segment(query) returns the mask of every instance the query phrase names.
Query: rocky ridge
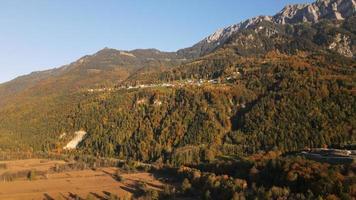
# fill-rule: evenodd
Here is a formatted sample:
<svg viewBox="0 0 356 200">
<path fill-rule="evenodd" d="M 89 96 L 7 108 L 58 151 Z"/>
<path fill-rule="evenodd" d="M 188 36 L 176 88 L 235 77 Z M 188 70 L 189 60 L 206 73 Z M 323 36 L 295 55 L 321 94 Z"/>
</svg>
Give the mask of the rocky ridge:
<svg viewBox="0 0 356 200">
<path fill-rule="evenodd" d="M 316 2 L 309 4 L 303 4 L 289 5 L 282 9 L 280 12 L 273 16 L 260 16 L 246 20 L 246 21 L 236 24 L 230 26 L 219 30 L 204 39 L 191 47 L 183 49 L 178 51 L 178 54 L 184 55 L 188 57 L 196 57 L 207 54 L 225 43 L 231 36 L 240 31 L 247 29 L 256 25 L 263 21 L 267 21 L 276 24 L 284 25 L 285 24 L 296 24 L 305 22 L 312 23 L 316 23 L 323 19 L 343 20 L 354 15 L 356 10 L 356 0 L 317 0 Z M 350 55 L 349 53 L 346 55 Z"/>
</svg>

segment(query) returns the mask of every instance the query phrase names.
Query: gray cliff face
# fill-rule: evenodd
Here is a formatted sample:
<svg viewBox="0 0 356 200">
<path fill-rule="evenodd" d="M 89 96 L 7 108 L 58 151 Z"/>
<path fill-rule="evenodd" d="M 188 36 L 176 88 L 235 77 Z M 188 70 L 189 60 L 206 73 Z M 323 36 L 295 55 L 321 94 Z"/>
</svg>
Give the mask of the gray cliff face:
<svg viewBox="0 0 356 200">
<path fill-rule="evenodd" d="M 291 5 L 287 6 L 281 11 L 273 17 L 273 22 L 280 24 L 287 24 L 285 23 L 291 24 L 295 23 L 308 22 L 315 23 L 323 19 L 331 19 L 342 20 L 353 15 L 355 13 L 355 9 L 356 5 L 355 0 L 319 0 L 311 4 L 305 4 Z"/>
<path fill-rule="evenodd" d="M 281 25 L 288 24 L 294 24 L 306 22 L 315 23 L 323 19 L 328 19 L 343 20 L 355 14 L 356 8 L 356 0 L 318 0 L 311 4 L 303 4 L 291 5 L 287 6 L 274 16 L 261 16 L 249 19 L 241 23 L 237 24 L 221 29 L 204 39 L 198 43 L 191 47 L 179 50 L 177 54 L 183 55 L 187 57 L 197 57 L 208 53 L 212 51 L 218 47 L 222 45 L 234 34 L 242 30 L 247 29 L 254 26 L 258 24 L 262 21 L 266 21 Z"/>
</svg>

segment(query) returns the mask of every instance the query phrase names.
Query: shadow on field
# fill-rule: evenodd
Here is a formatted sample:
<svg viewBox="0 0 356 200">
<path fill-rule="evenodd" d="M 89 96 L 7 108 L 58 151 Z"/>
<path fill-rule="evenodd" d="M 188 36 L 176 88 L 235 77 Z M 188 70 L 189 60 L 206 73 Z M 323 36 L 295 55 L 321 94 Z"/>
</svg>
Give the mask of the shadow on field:
<svg viewBox="0 0 356 200">
<path fill-rule="evenodd" d="M 44 200 L 56 200 L 49 195 L 49 194 L 45 193 L 44 196 Z"/>
<path fill-rule="evenodd" d="M 85 200 L 78 195 L 70 192 L 69 192 L 69 195 L 70 199 L 81 200 Z"/>
<path fill-rule="evenodd" d="M 100 200 L 106 200 L 106 198 L 96 193 L 92 192 L 90 194 L 94 196 L 96 198 Z"/>
<path fill-rule="evenodd" d="M 124 186 L 120 186 L 120 188 L 124 190 L 133 194 L 137 193 L 137 189 L 135 189 L 128 187 Z"/>
</svg>

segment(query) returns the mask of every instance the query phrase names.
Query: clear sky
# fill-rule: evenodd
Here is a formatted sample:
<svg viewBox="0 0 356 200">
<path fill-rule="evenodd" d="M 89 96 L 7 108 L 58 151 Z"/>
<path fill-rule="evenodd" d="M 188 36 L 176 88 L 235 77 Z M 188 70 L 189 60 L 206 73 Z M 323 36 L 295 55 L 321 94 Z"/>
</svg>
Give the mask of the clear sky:
<svg viewBox="0 0 356 200">
<path fill-rule="evenodd" d="M 190 46 L 217 30 L 224 27 L 258 15 L 271 15 L 282 9 L 285 5 L 295 3 L 307 3 L 313 0 L 0 0 L 0 82 L 7 81 L 17 76 L 40 70 L 57 67 L 72 62 L 85 55 L 94 53 L 105 47 L 127 50 L 138 48 L 155 48 L 166 51 L 174 51 L 181 48 Z"/>
</svg>

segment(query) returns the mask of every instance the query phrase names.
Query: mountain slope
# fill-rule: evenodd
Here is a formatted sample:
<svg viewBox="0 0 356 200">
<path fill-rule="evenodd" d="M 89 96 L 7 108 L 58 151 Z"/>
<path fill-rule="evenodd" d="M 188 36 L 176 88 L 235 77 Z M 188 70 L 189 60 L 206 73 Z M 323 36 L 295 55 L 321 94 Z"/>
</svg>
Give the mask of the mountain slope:
<svg viewBox="0 0 356 200">
<path fill-rule="evenodd" d="M 152 49 L 127 51 L 122 51 L 106 48 L 90 56 L 85 56 L 77 61 L 65 66 L 56 69 L 39 72 L 35 72 L 25 76 L 19 77 L 9 82 L 0 85 L 0 105 L 4 105 L 6 100 L 19 96 L 19 98 L 25 94 L 28 96 L 33 95 L 32 92 L 45 94 L 62 92 L 75 91 L 81 88 L 85 88 L 94 87 L 98 84 L 109 84 L 113 85 L 124 80 L 139 69 L 147 67 L 170 67 L 178 64 L 184 60 L 180 58 L 174 53 L 167 53 Z"/>
<path fill-rule="evenodd" d="M 105 48 L 93 55 L 84 57 L 70 64 L 56 69 L 33 73 L 0 85 L 0 134 L 0 141 L 9 138 L 16 139 L 17 142 L 30 143 L 39 141 L 39 136 L 43 141 L 51 135 L 56 133 L 61 128 L 55 126 L 58 120 L 62 120 L 65 116 L 77 103 L 81 99 L 86 98 L 80 93 L 91 88 L 104 87 L 111 87 L 121 82 L 138 70 L 142 68 L 170 68 L 184 61 L 174 53 L 168 53 L 162 52 L 152 49 L 145 50 L 123 51 Z M 41 148 L 40 144 L 37 148 Z"/>
</svg>

